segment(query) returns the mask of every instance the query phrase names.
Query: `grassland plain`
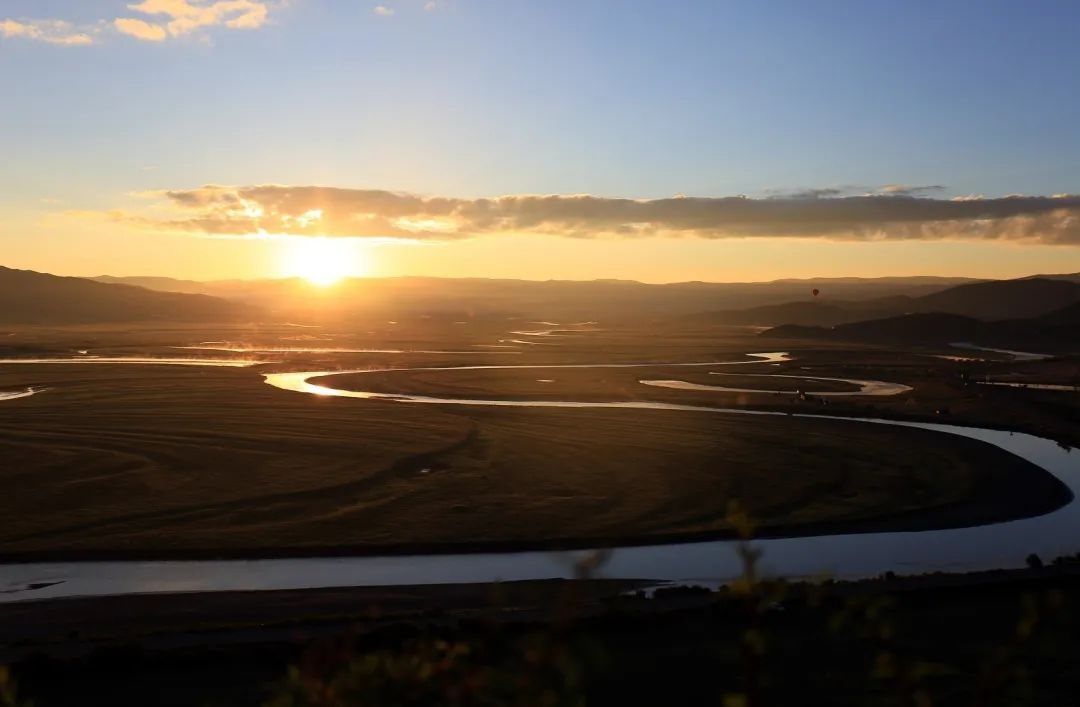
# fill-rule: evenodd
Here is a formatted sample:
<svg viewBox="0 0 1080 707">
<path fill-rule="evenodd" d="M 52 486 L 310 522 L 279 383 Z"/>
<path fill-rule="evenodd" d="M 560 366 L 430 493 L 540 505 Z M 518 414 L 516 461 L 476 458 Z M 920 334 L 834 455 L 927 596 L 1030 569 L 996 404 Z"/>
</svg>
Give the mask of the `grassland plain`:
<svg viewBox="0 0 1080 707">
<path fill-rule="evenodd" d="M 445 408 L 389 402 L 317 398 L 263 386 L 258 369 L 236 369 L 61 365 L 0 367 L 0 387 L 41 386 L 48 392 L 0 405 L 0 477 L 13 492 L 0 497 L 0 550 L 5 559 L 40 557 L 255 555 L 581 545 L 724 535 L 727 501 L 738 498 L 758 520 L 765 535 L 961 525 L 1043 512 L 1065 502 L 1064 489 L 1036 467 L 980 443 L 924 432 L 824 420 L 768 419 L 668 411 Z M 659 367 L 642 369 L 505 370 L 391 373 L 335 378 L 335 385 L 383 386 L 386 391 L 489 397 L 546 396 L 575 399 L 643 399 L 807 410 L 806 404 L 771 394 L 718 394 L 648 389 L 635 382 L 642 377 L 721 379 L 703 372 Z M 756 337 L 687 332 L 657 340 L 636 329 L 582 334 L 578 343 L 540 346 L 512 355 L 370 355 L 317 352 L 288 354 L 273 369 L 427 366 L 653 360 L 738 360 L 746 350 L 769 350 Z M 262 342 L 315 334 L 266 327 L 207 331 L 185 328 L 21 332 L 5 345 L 34 353 L 94 346 L 93 353 L 176 353 L 171 347 L 211 339 Z M 859 364 L 856 350 L 843 360 L 826 350 L 780 367 L 752 364 L 738 370 L 826 375 L 856 371 L 865 379 L 883 371 L 896 380 L 934 381 L 947 362 L 897 353 L 892 368 L 881 361 Z M 320 335 L 379 348 L 407 344 L 447 350 L 493 338 L 502 326 L 455 339 L 449 334 L 464 328 L 413 323 L 387 334 L 328 332 Z M 761 379 L 724 376 L 722 382 L 756 383 Z"/>
</svg>

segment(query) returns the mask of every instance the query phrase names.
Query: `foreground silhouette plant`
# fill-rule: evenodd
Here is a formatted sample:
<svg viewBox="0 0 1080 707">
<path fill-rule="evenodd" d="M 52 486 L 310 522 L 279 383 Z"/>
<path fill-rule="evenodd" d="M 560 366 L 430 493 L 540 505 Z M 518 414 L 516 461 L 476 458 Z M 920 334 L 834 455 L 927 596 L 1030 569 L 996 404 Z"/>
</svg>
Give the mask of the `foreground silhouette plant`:
<svg viewBox="0 0 1080 707">
<path fill-rule="evenodd" d="M 764 707 L 791 703 L 790 669 L 803 667 L 799 651 L 822 651 L 809 657 L 810 671 L 823 670 L 836 676 L 809 682 L 823 693 L 802 695 L 808 702 L 927 707 L 937 704 L 968 704 L 978 707 L 1031 704 L 1034 691 L 1029 663 L 1039 659 L 1034 650 L 1045 648 L 1041 630 L 1061 614 L 1064 598 L 1060 591 L 1025 595 L 1013 634 L 976 640 L 979 653 L 992 646 L 989 657 L 974 660 L 952 652 L 936 657 L 925 636 L 949 636 L 950 627 L 904 625 L 912 610 L 890 594 L 872 588 L 846 596 L 831 582 L 793 584 L 760 576 L 761 551 L 752 545 L 754 524 L 740 504 L 730 504 L 725 520 L 740 538 L 734 547 L 741 561 L 740 576 L 711 596 L 711 606 L 694 604 L 701 625 L 710 627 L 705 642 L 697 644 L 721 657 L 713 672 L 690 675 L 696 686 L 714 691 L 723 707 Z M 583 622 L 584 584 L 571 581 L 553 605 L 550 620 L 514 628 L 495 623 L 477 632 L 476 627 L 426 628 L 413 638 L 356 654 L 341 654 L 322 671 L 294 667 L 268 707 L 344 707 L 354 705 L 510 705 L 555 707 L 584 705 L 587 695 L 600 699 L 625 676 L 638 683 L 643 676 L 621 672 L 641 667 L 641 654 L 621 650 L 619 624 Z M 608 557 L 603 553 L 581 559 L 574 576 L 589 580 Z M 662 623 L 670 619 L 647 610 L 661 624 L 635 623 L 633 612 L 618 619 L 656 633 L 645 635 L 671 637 Z M 690 589 L 661 590 L 665 596 L 696 596 Z M 605 636 L 603 628 L 615 625 L 615 631 Z M 956 699 L 958 688 L 968 697 Z M 880 581 L 895 582 L 891 574 Z"/>
<path fill-rule="evenodd" d="M 268 703 L 268 707 L 333 707 L 349 705 L 519 705 L 523 707 L 577 707 L 585 703 L 580 691 L 581 671 L 572 647 L 545 636 L 526 636 L 519 640 L 508 642 L 451 641 L 427 637 L 407 642 L 400 649 L 369 652 L 349 660 L 344 669 L 325 679 L 306 674 L 292 667 L 282 692 Z"/>
<path fill-rule="evenodd" d="M 280 692 L 267 703 L 267 707 L 344 707 L 348 705 L 503 705 L 523 707 L 580 707 L 585 704 L 583 685 L 588 665 L 599 657 L 588 639 L 565 634 L 577 617 L 584 597 L 578 591 L 582 581 L 590 580 L 611 556 L 611 551 L 603 550 L 580 555 L 573 568 L 575 580 L 566 586 L 555 606 L 549 630 L 516 635 L 494 627 L 490 634 L 478 639 L 450 639 L 427 634 L 407 641 L 398 648 L 375 650 L 353 656 L 344 651 L 325 675 L 292 667 Z M 501 603 L 500 585 L 494 585 L 493 604 Z"/>
<path fill-rule="evenodd" d="M 33 707 L 33 702 L 27 701 L 19 701 L 17 694 L 17 685 L 8 667 L 0 665 L 0 707 Z"/>
<path fill-rule="evenodd" d="M 768 599 L 766 589 L 759 583 L 757 565 L 763 552 L 749 544 L 754 532 L 754 525 L 749 515 L 736 500 L 729 502 L 726 518 L 728 525 L 734 529 L 739 538 L 735 549 L 741 561 L 741 575 L 731 583 L 730 588 L 735 595 L 741 597 L 748 623 L 740 637 L 740 651 L 742 660 L 744 688 L 741 693 L 728 693 L 724 698 L 724 707 L 755 707 L 762 703 L 761 664 L 765 649 L 765 637 L 760 625 L 761 616 Z"/>
<path fill-rule="evenodd" d="M 1044 636 L 1039 629 L 1053 623 L 1063 614 L 1065 607 L 1064 597 L 1060 591 L 1053 590 L 1046 592 L 1024 594 L 1021 601 L 1021 613 L 1011 638 L 996 646 L 990 658 L 984 663 L 978 681 L 975 703 L 976 707 L 986 707 L 997 704 L 1003 705 L 1020 704 L 1031 701 L 1034 687 L 1031 681 L 1031 672 L 1027 662 L 1029 656 L 1039 648 L 1036 639 Z"/>
</svg>

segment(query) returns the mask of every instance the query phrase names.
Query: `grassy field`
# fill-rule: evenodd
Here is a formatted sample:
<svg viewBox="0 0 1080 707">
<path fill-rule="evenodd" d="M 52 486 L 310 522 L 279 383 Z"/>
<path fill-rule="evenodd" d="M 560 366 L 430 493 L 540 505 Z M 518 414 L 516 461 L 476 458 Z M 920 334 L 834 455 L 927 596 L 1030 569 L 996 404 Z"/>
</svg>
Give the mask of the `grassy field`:
<svg viewBox="0 0 1080 707">
<path fill-rule="evenodd" d="M 926 432 L 823 420 L 769 419 L 670 411 L 455 408 L 313 397 L 266 387 L 257 369 L 179 368 L 156 366 L 0 365 L 0 390 L 32 385 L 49 388 L 41 395 L 0 403 L 0 483 L 19 492 L 0 496 L 0 552 L 6 557 L 150 556 L 548 546 L 723 535 L 728 501 L 739 500 L 767 534 L 955 526 L 1044 512 L 1065 502 L 1064 489 L 1039 469 L 980 443 Z M 379 390 L 488 398 L 525 397 L 589 400 L 649 399 L 694 404 L 808 409 L 787 396 L 679 391 L 641 387 L 639 378 L 677 378 L 712 384 L 767 388 L 764 380 L 661 366 L 638 369 L 565 369 L 385 373 L 335 378 L 333 384 Z M 743 333 L 688 332 L 654 339 L 632 329 L 592 332 L 508 355 L 290 353 L 265 370 L 644 360 L 739 360 L 746 351 L 777 349 Z M 7 338 L 8 352 L 65 354 L 87 345 L 94 354 L 170 354 L 194 341 L 225 340 L 263 346 L 297 337 L 327 336 L 337 345 L 453 350 L 497 337 L 506 324 L 451 337 L 464 326 L 385 325 L 394 335 L 278 329 L 29 330 Z M 911 412 L 927 388 L 954 363 L 894 354 L 891 367 L 864 352 L 809 351 L 779 368 L 760 363 L 717 371 L 882 378 L 916 384 L 916 394 L 874 404 Z M 813 381 L 808 390 L 845 389 L 846 385 Z"/>
<path fill-rule="evenodd" d="M 403 392 L 420 395 L 472 399 L 525 399 L 581 401 L 616 401 L 655 400 L 709 405 L 718 402 L 729 404 L 741 394 L 706 391 L 698 395 L 693 391 L 669 391 L 641 385 L 639 380 L 658 379 L 676 379 L 707 385 L 778 391 L 792 391 L 798 388 L 809 392 L 856 391 L 858 386 L 842 382 L 790 379 L 768 379 L 745 374 L 768 374 L 780 371 L 766 364 L 751 364 L 747 366 L 717 367 L 713 369 L 671 366 L 648 366 L 628 368 L 552 368 L 404 371 L 338 375 L 312 379 L 312 383 L 339 388 L 392 394 Z M 715 370 L 725 375 L 711 375 L 707 370 Z M 762 398 L 776 397 L 763 393 Z"/>
</svg>

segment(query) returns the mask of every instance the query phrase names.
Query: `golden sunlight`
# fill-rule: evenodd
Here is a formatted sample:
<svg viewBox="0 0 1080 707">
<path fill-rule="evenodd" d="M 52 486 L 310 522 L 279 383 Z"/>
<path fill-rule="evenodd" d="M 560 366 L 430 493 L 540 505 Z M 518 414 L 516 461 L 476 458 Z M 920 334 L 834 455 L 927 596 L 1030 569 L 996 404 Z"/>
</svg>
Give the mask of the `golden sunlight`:
<svg viewBox="0 0 1080 707">
<path fill-rule="evenodd" d="M 282 251 L 280 272 L 286 277 L 300 277 L 315 285 L 326 287 L 334 284 L 347 277 L 354 276 L 362 276 L 367 274 L 367 253 L 363 251 L 362 246 L 352 239 L 317 237 L 296 237 L 286 239 Z"/>
</svg>

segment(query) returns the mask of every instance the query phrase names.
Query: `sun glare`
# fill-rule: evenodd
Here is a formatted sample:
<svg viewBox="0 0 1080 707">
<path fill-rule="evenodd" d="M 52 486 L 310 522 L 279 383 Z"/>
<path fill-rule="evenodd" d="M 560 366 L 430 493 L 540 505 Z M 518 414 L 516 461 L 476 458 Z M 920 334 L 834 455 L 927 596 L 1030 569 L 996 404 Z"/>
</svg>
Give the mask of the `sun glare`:
<svg viewBox="0 0 1080 707">
<path fill-rule="evenodd" d="M 362 252 L 361 246 L 349 239 L 298 237 L 289 239 L 284 249 L 282 260 L 282 274 L 291 277 L 300 277 L 315 285 L 326 287 L 334 284 L 347 277 L 366 275 L 366 254 Z"/>
</svg>

